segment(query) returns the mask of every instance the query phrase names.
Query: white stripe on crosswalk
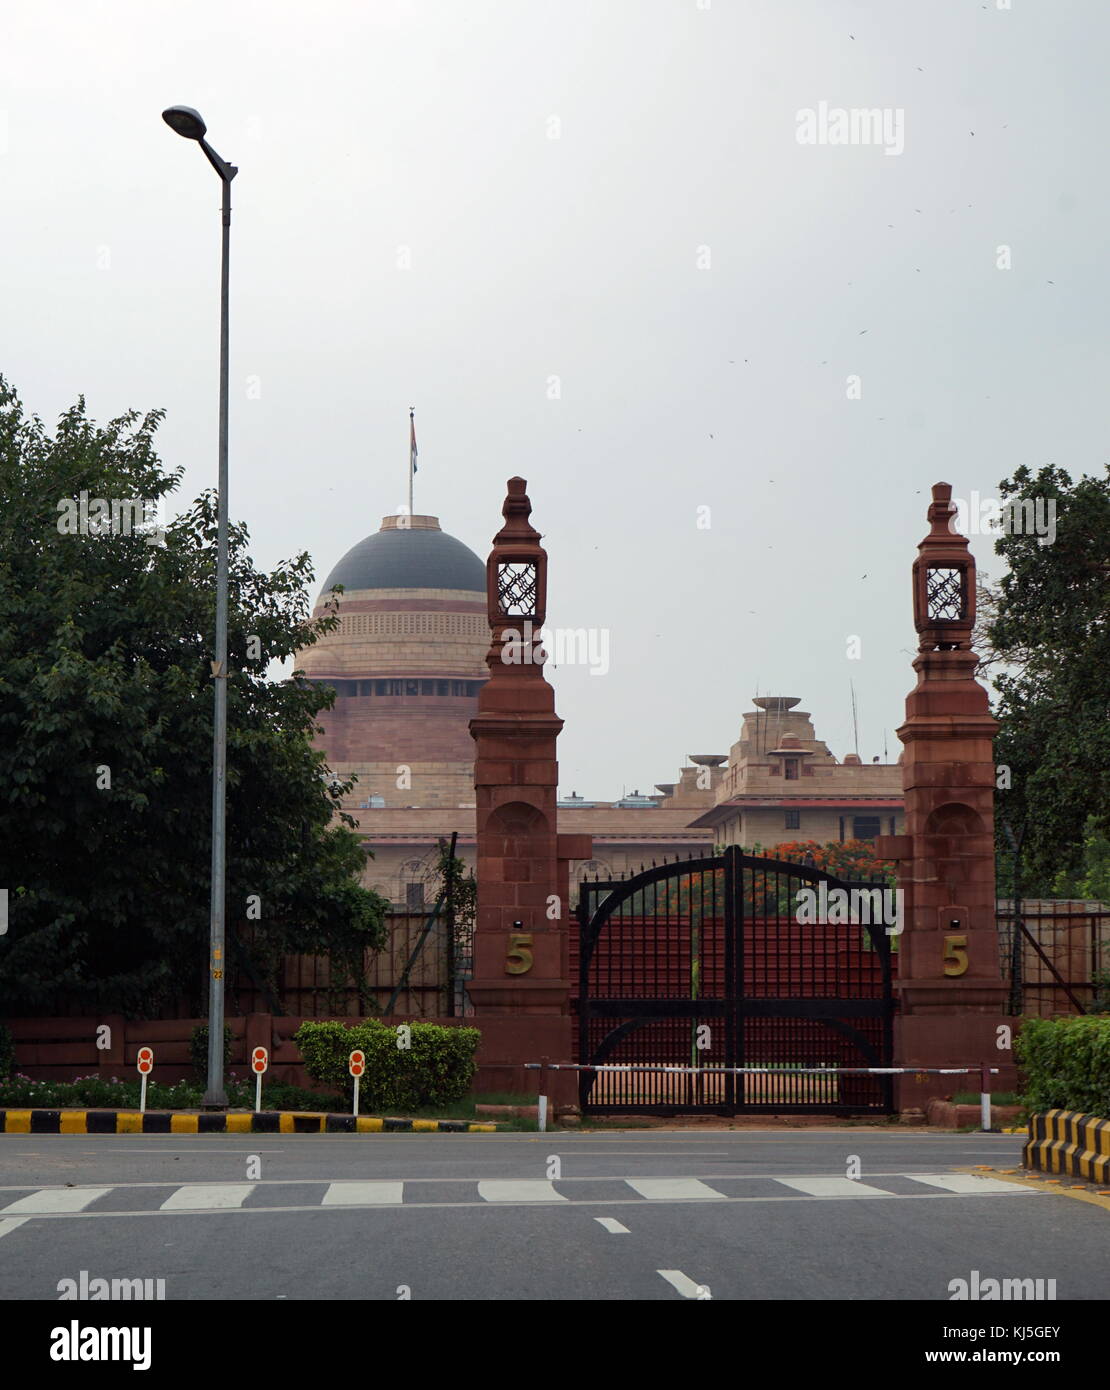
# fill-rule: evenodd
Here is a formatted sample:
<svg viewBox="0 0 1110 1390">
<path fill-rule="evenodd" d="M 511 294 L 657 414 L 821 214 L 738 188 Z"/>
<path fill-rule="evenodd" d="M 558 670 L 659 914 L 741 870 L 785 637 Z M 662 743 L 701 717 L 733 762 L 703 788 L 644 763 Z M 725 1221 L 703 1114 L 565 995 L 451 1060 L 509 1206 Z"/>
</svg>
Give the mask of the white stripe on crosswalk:
<svg viewBox="0 0 1110 1390">
<path fill-rule="evenodd" d="M 239 1207 L 255 1188 L 255 1184 L 201 1184 L 183 1186 L 171 1194 L 161 1205 L 161 1210 L 190 1210 Z"/>
<path fill-rule="evenodd" d="M 594 1217 L 595 1221 L 599 1224 L 609 1233 L 617 1234 L 622 1233 L 630 1233 L 629 1228 L 625 1227 L 622 1223 L 612 1218 L 602 1217 Z"/>
<path fill-rule="evenodd" d="M 542 1180 L 486 1180 L 478 1182 L 478 1195 L 487 1202 L 499 1202 L 558 1201 L 567 1200 L 563 1195 L 555 1190 L 553 1183 Z"/>
<path fill-rule="evenodd" d="M 711 1188 L 701 1181 L 691 1178 L 664 1179 L 660 1178 L 625 1178 L 626 1184 L 643 1197 L 652 1200 L 703 1200 L 710 1199 L 727 1200 L 726 1195 Z"/>
<path fill-rule="evenodd" d="M 94 1201 L 113 1189 L 100 1188 L 63 1189 L 45 1189 L 30 1194 L 0 1209 L 0 1216 L 31 1215 L 58 1213 L 72 1213 L 82 1211 Z"/>
<path fill-rule="evenodd" d="M 0 1219 L 0 1238 L 26 1223 L 27 1218 L 14 1218 L 12 1219 Z"/>
<path fill-rule="evenodd" d="M 398 1205 L 403 1203 L 403 1181 L 353 1181 L 333 1183 L 329 1185 L 322 1199 L 322 1205 Z"/>
<path fill-rule="evenodd" d="M 657 1270 L 658 1274 L 668 1282 L 685 1298 L 698 1298 L 704 1286 L 699 1285 L 679 1270 Z"/>
<path fill-rule="evenodd" d="M 814 1177 L 810 1178 L 777 1178 L 776 1182 L 810 1196 L 821 1197 L 892 1197 L 894 1194 L 845 1177 Z"/>
<path fill-rule="evenodd" d="M 905 1174 L 912 1180 L 953 1193 L 964 1194 L 995 1193 L 1008 1193 L 1026 1195 L 1036 1195 L 1034 1190 L 999 1180 L 968 1174 Z"/>
</svg>

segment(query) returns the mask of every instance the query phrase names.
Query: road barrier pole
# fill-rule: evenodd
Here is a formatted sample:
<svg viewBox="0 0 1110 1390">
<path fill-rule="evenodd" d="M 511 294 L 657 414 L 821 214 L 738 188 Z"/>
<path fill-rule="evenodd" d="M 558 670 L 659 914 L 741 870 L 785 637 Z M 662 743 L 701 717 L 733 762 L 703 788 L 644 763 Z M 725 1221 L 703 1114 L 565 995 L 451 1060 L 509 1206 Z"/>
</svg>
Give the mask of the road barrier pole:
<svg viewBox="0 0 1110 1390">
<path fill-rule="evenodd" d="M 983 1131 L 990 1132 L 992 1125 L 990 1086 L 990 1068 L 984 1063 L 981 1067 L 981 1127 Z"/>
</svg>

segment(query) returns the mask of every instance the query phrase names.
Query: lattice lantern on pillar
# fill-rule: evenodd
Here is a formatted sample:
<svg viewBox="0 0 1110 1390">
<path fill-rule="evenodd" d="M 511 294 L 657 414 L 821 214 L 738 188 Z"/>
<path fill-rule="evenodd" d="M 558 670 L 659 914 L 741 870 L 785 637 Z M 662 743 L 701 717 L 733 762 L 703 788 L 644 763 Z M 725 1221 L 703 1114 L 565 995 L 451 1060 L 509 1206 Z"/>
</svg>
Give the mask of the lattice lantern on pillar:
<svg viewBox="0 0 1110 1390">
<path fill-rule="evenodd" d="M 975 617 L 975 561 L 970 552 L 967 538 L 955 530 L 953 524 L 957 510 L 951 499 L 951 484 L 938 483 L 932 489 L 933 500 L 927 512 L 932 531 L 921 543 L 913 568 L 915 628 L 919 634 L 919 650 L 924 651 L 939 650 L 944 651 L 969 650 Z"/>
</svg>

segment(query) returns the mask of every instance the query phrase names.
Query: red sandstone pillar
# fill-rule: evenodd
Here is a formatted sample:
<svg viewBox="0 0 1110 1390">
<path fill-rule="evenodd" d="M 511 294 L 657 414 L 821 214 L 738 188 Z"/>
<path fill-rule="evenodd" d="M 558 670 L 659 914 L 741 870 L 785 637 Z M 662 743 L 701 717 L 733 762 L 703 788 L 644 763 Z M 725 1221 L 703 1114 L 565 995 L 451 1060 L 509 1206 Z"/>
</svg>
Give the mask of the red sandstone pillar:
<svg viewBox="0 0 1110 1390">
<path fill-rule="evenodd" d="M 913 663 L 919 682 L 906 699 L 906 722 L 896 731 L 904 746 L 905 835 L 878 839 L 877 854 L 898 861 L 898 884 L 903 891 L 904 929 L 899 941 L 897 988 L 901 997 L 901 1017 L 896 1028 L 896 1060 L 899 1065 L 937 1067 L 972 1062 L 1006 1066 L 1007 1074 L 994 1080 L 993 1090 L 1013 1084 L 1012 1052 L 998 1049 L 998 1027 L 1016 1022 L 1003 1016 L 1005 996 L 997 936 L 993 812 L 995 777 L 993 738 L 998 723 L 990 714 L 987 692 L 975 679 L 976 656 L 970 645 L 975 613 L 975 563 L 966 539 L 948 525 L 956 513 L 949 484 L 937 483 L 927 515 L 931 525 L 913 567 L 914 612 L 920 650 Z M 901 1078 L 901 1108 L 922 1107 L 929 1096 L 980 1088 L 977 1077 Z"/>
<path fill-rule="evenodd" d="M 487 594 L 491 644 L 487 659 L 491 676 L 479 695 L 478 712 L 469 725 L 476 744 L 475 777 L 478 905 L 474 941 L 473 975 L 467 987 L 483 1037 L 480 1060 L 483 1079 L 501 1088 L 535 1094 L 539 1088 L 538 1074 L 523 1072 L 524 1062 L 573 1062 L 574 1056 L 565 934 L 568 920 L 565 884 L 561 881 L 556 816 L 557 780 L 556 740 L 564 722 L 555 714 L 553 690 L 545 678 L 538 634 L 545 621 L 547 557 L 529 520 L 531 508 L 523 478 L 511 478 L 503 508 L 505 524 L 495 537 L 487 566 Z M 544 1088 L 553 1099 L 569 1103 L 577 1092 L 573 1073 L 550 1073 Z"/>
</svg>

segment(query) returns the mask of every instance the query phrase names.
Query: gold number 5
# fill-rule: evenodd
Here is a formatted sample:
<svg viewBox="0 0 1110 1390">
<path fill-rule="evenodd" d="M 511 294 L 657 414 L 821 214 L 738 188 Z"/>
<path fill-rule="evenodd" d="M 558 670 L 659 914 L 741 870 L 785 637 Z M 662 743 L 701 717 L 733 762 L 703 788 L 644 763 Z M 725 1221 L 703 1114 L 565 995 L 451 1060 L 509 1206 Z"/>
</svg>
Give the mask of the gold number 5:
<svg viewBox="0 0 1110 1390">
<path fill-rule="evenodd" d="M 506 973 L 516 975 L 527 973 L 533 967 L 533 954 L 531 948 L 533 940 L 533 933 L 520 933 L 514 932 L 509 934 L 509 948 L 505 968 Z"/>
<path fill-rule="evenodd" d="M 944 975 L 949 976 L 960 976 L 966 972 L 969 964 L 967 952 L 967 934 L 946 935 L 944 939 L 945 948 L 944 957 Z"/>
</svg>

